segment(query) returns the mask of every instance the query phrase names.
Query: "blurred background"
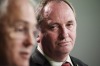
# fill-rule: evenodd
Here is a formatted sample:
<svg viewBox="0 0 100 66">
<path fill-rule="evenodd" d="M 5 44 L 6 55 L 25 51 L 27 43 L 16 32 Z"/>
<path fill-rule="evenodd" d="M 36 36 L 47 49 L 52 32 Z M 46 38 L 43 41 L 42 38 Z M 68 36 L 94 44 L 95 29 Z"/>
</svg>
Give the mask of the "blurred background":
<svg viewBox="0 0 100 66">
<path fill-rule="evenodd" d="M 100 66 L 100 0 L 69 0 L 72 4 L 74 7 L 76 11 L 77 21 L 78 26 L 77 27 L 77 37 L 75 46 L 72 52 L 71 51 L 71 55 L 80 59 L 84 62 L 88 64 L 90 66 Z M 36 8 L 38 4 L 41 0 L 33 0 L 35 1 L 34 5 L 35 5 Z"/>
</svg>

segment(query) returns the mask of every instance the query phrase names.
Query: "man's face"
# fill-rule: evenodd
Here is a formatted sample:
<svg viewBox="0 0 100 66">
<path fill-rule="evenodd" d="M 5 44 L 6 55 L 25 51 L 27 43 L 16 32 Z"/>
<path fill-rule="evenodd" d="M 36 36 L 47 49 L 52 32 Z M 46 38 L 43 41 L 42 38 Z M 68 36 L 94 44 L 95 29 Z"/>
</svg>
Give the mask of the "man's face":
<svg viewBox="0 0 100 66">
<path fill-rule="evenodd" d="M 9 14 L 7 15 L 8 17 L 4 19 L 8 19 L 4 22 L 6 23 L 4 24 L 5 26 L 4 30 L 6 34 L 5 33 L 6 44 L 6 48 L 8 49 L 6 49 L 9 60 L 14 63 L 15 66 L 17 65 L 18 66 L 28 66 L 29 59 L 32 52 L 33 46 L 35 42 L 35 36 L 34 34 L 36 29 L 35 28 L 36 22 L 33 9 L 31 5 L 28 4 L 24 5 L 26 4 L 22 5 L 24 4 L 20 5 L 20 8 L 19 6 L 15 6 L 19 8 L 11 8 Z"/>
<path fill-rule="evenodd" d="M 71 9 L 66 3 L 62 2 L 60 3 L 52 2 L 47 5 L 45 7 L 43 13 L 44 11 L 43 15 L 45 18 L 45 20 L 44 20 L 42 25 L 40 26 L 42 26 L 40 35 L 40 39 L 43 49 L 43 50 L 46 54 L 50 56 L 62 54 L 66 54 L 67 53 L 68 55 L 74 46 L 76 35 L 76 23 L 75 16 L 72 10 Z"/>
</svg>

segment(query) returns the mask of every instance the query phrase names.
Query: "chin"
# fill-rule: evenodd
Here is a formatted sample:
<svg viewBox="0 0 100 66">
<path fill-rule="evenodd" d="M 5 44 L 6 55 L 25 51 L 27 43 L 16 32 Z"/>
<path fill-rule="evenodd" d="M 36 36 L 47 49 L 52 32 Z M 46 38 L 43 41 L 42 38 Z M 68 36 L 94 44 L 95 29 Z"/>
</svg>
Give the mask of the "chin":
<svg viewBox="0 0 100 66">
<path fill-rule="evenodd" d="M 29 66 L 29 60 L 19 59 L 18 61 L 17 59 L 16 66 Z"/>
<path fill-rule="evenodd" d="M 29 66 L 29 62 L 21 62 L 21 63 L 16 66 Z"/>
<path fill-rule="evenodd" d="M 67 48 L 63 48 L 59 51 L 65 54 L 69 54 L 72 50 L 72 47 L 65 47 Z"/>
</svg>

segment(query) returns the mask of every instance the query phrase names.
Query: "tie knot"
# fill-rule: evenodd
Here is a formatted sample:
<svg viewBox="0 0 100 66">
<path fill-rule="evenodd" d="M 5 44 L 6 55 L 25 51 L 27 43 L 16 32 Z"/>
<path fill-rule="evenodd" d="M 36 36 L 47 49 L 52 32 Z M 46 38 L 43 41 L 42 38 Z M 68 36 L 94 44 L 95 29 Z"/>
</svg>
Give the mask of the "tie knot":
<svg viewBox="0 0 100 66">
<path fill-rule="evenodd" d="M 66 62 L 61 65 L 63 66 L 70 66 L 72 65 L 68 62 Z"/>
</svg>

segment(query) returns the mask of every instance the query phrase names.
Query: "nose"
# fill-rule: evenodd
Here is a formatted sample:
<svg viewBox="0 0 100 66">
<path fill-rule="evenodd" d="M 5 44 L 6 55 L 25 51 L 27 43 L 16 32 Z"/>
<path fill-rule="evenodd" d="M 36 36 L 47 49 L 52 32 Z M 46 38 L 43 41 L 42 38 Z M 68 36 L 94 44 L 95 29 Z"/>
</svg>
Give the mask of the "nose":
<svg viewBox="0 0 100 66">
<path fill-rule="evenodd" d="M 26 38 L 24 44 L 24 46 L 28 47 L 29 46 L 34 44 L 34 39 L 35 41 L 34 36 L 34 34 L 32 33 L 27 33 Z"/>
<path fill-rule="evenodd" d="M 64 27 L 61 27 L 59 34 L 60 39 L 66 39 L 64 38 L 68 37 L 68 28 L 67 30 L 66 26 L 62 26 Z"/>
</svg>

